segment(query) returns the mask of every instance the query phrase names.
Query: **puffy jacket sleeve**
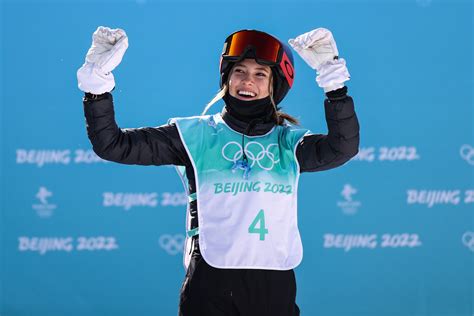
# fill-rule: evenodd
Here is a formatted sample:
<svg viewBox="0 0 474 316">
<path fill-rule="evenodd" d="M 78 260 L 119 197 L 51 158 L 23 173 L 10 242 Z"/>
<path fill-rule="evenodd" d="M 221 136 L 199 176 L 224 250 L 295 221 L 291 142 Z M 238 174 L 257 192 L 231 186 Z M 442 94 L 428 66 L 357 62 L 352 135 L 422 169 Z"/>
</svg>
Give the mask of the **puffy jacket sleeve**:
<svg viewBox="0 0 474 316">
<path fill-rule="evenodd" d="M 359 143 L 359 123 L 355 112 L 353 99 L 347 95 L 347 87 L 346 87 L 327 93 L 327 98 L 324 102 L 325 110 L 325 116 L 328 128 L 328 135 L 316 134 L 306 135 L 298 145 L 296 152 L 297 158 L 300 165 L 300 172 L 311 172 L 327 170 L 343 165 L 358 153 Z"/>
<path fill-rule="evenodd" d="M 173 124 L 156 127 L 149 127 L 126 129 L 121 129 L 116 125 L 113 101 L 113 97 L 110 93 L 106 93 L 93 99 L 89 98 L 87 93 L 84 98 L 83 103 L 88 137 L 93 147 L 94 152 L 103 159 L 124 164 L 149 165 L 187 165 L 189 160 L 178 133 L 177 127 Z"/>
</svg>

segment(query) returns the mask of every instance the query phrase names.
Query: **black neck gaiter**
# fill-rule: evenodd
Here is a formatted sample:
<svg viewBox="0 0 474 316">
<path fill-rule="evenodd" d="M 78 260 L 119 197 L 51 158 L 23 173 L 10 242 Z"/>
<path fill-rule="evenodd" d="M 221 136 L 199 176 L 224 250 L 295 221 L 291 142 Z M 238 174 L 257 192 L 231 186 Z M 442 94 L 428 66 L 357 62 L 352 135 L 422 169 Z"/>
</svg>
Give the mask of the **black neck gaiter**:
<svg viewBox="0 0 474 316">
<path fill-rule="evenodd" d="M 268 122 L 274 120 L 273 118 L 274 108 L 272 104 L 269 96 L 265 98 L 249 101 L 241 100 L 232 96 L 227 92 L 223 98 L 226 105 L 226 109 L 229 113 L 231 115 L 241 121 L 248 123 L 256 119 L 261 119 L 262 122 Z"/>
</svg>

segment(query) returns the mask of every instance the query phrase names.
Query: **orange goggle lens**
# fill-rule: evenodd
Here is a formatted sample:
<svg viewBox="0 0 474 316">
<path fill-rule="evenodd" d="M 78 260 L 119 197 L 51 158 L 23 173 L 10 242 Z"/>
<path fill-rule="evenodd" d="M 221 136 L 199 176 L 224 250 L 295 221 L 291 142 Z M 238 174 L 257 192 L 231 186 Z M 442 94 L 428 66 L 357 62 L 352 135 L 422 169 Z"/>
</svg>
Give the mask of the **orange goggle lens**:
<svg viewBox="0 0 474 316">
<path fill-rule="evenodd" d="M 280 43 L 274 38 L 264 33 L 252 31 L 241 31 L 231 35 L 230 39 L 227 41 L 226 50 L 224 54 L 225 57 L 239 57 L 244 54 L 247 48 L 251 46 L 254 50 L 255 56 L 259 60 L 273 63 L 277 63 L 278 59 L 278 55 L 281 47 Z"/>
</svg>

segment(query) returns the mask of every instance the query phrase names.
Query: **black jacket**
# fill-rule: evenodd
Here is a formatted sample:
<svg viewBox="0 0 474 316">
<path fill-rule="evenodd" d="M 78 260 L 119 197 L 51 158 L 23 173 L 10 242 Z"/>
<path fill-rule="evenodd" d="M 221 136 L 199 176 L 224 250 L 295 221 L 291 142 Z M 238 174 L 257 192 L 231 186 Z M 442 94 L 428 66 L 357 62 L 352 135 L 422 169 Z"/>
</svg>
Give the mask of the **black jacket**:
<svg viewBox="0 0 474 316">
<path fill-rule="evenodd" d="M 95 153 L 103 159 L 125 164 L 148 165 L 180 165 L 186 167 L 186 174 L 189 181 L 190 194 L 196 191 L 193 167 L 179 136 L 177 128 L 174 124 L 165 125 L 157 127 L 148 127 L 129 129 L 120 129 L 116 124 L 114 112 L 113 99 L 110 93 L 93 97 L 87 93 L 83 101 L 84 109 L 87 125 L 87 132 Z M 352 98 L 347 95 L 347 87 L 326 94 L 327 98 L 324 102 L 326 119 L 328 127 L 328 135 L 314 134 L 305 136 L 297 147 L 296 154 L 300 167 L 300 172 L 310 172 L 326 170 L 340 166 L 357 154 L 359 143 L 359 125 Z M 230 127 L 243 134 L 247 124 L 238 120 L 224 110 L 222 114 L 223 118 Z M 258 135 L 265 134 L 273 127 L 273 123 L 262 123 L 256 125 L 249 133 L 249 135 Z M 191 228 L 197 227 L 197 211 L 196 200 L 190 204 Z"/>
</svg>

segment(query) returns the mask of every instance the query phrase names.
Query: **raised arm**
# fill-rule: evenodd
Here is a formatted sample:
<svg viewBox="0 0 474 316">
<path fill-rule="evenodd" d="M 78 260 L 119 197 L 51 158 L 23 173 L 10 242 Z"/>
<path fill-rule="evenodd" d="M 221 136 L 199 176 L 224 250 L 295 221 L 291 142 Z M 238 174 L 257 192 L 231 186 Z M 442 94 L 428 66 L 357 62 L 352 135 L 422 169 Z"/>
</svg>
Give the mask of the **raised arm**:
<svg viewBox="0 0 474 316">
<path fill-rule="evenodd" d="M 354 109 L 353 99 L 347 95 L 347 88 L 344 83 L 350 79 L 350 75 L 347 69 L 345 60 L 340 58 L 336 43 L 331 32 L 324 28 L 318 28 L 289 40 L 290 44 L 309 66 L 317 71 L 316 83 L 323 88 L 327 98 L 324 103 L 325 113 L 328 129 L 328 135 L 316 134 L 305 136 L 297 148 L 297 155 L 301 172 L 320 171 L 338 167 L 357 154 L 359 143 L 359 124 Z"/>
<path fill-rule="evenodd" d="M 128 37 L 123 29 L 113 29 L 101 26 L 92 34 L 92 44 L 86 55 L 85 62 L 77 72 L 78 88 L 86 93 L 83 102 L 88 136 L 97 155 L 104 159 L 125 164 L 158 165 L 170 164 L 177 165 L 188 165 L 189 160 L 179 136 L 176 126 L 172 125 L 131 129 L 120 129 L 117 125 L 115 120 L 113 100 L 111 93 L 115 86 L 115 81 L 112 72 L 120 63 L 128 47 Z"/>
<path fill-rule="evenodd" d="M 300 167 L 300 172 L 310 172 L 328 170 L 340 166 L 357 154 L 359 146 L 359 123 L 354 108 L 353 99 L 347 95 L 347 87 L 346 87 L 327 93 L 327 98 L 324 103 L 325 109 L 325 115 L 328 128 L 328 135 L 317 134 L 313 134 L 305 136 L 298 146 L 296 153 Z"/>
</svg>

